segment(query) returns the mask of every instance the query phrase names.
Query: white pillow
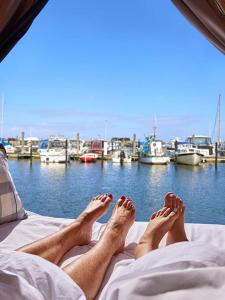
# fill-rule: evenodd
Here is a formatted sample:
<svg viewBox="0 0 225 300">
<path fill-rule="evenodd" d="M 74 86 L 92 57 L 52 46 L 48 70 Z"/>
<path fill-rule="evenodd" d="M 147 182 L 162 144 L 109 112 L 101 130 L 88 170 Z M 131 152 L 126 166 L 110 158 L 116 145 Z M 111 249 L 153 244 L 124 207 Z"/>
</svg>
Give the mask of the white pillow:
<svg viewBox="0 0 225 300">
<path fill-rule="evenodd" d="M 8 165 L 6 156 L 1 150 L 0 153 L 0 224 L 17 220 L 20 220 L 28 217 L 24 209 L 20 198 L 17 192 L 14 184 L 12 178 L 8 169 Z"/>
</svg>

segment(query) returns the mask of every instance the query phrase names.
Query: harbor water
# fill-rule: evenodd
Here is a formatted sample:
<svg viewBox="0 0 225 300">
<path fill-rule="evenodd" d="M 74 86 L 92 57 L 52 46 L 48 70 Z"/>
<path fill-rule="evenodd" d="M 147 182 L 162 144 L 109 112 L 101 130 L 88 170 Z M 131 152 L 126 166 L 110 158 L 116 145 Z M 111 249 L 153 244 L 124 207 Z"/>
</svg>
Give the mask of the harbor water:
<svg viewBox="0 0 225 300">
<path fill-rule="evenodd" d="M 155 166 L 140 164 L 137 162 L 122 165 L 118 164 L 114 164 L 109 161 L 99 162 L 92 164 L 83 164 L 77 161 L 73 161 L 66 166 L 65 164 L 44 164 L 34 160 L 31 165 L 28 160 L 9 160 L 9 167 L 19 194 L 22 200 L 26 210 L 32 211 L 39 214 L 57 217 L 74 218 L 83 210 L 89 201 L 94 195 L 110 193 L 114 195 L 113 204 L 122 195 L 128 196 L 132 198 L 135 204 L 137 210 L 136 221 L 147 221 L 152 213 L 157 210 L 162 206 L 164 196 L 166 192 L 172 191 L 182 197 L 185 203 L 186 209 L 186 222 L 191 223 L 204 223 L 225 224 L 225 164 L 218 164 L 217 170 L 213 164 L 204 164 L 200 166 L 188 166 L 171 164 L 164 166 Z M 106 222 L 110 216 L 111 210 L 99 221 Z"/>
</svg>

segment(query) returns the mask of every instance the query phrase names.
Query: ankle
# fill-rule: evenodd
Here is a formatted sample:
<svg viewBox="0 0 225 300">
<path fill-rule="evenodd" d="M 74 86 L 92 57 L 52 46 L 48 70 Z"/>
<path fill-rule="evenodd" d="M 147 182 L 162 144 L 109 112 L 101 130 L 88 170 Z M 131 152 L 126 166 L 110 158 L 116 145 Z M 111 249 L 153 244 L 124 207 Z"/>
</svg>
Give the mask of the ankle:
<svg viewBox="0 0 225 300">
<path fill-rule="evenodd" d="M 158 248 L 159 242 L 152 237 L 153 238 L 150 238 L 143 236 L 140 240 L 138 244 L 138 246 L 145 248 L 151 249 L 148 251 L 154 250 Z"/>
</svg>

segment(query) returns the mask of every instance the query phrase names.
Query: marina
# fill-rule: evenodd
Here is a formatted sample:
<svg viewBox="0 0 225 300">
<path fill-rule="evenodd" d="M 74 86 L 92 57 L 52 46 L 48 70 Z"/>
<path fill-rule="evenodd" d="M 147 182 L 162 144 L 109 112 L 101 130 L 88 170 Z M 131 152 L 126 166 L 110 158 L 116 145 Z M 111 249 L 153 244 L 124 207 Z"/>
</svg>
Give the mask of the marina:
<svg viewBox="0 0 225 300">
<path fill-rule="evenodd" d="M 216 142 L 213 144 L 210 137 L 197 135 L 193 135 L 187 138 L 185 142 L 181 142 L 177 140 L 172 140 L 167 143 L 161 140 L 157 139 L 154 130 L 153 135 L 146 137 L 145 141 L 136 140 L 136 134 L 133 135 L 133 139 L 127 138 L 113 138 L 110 140 L 81 140 L 79 133 L 75 139 L 68 139 L 61 136 L 52 136 L 47 139 L 40 139 L 36 137 L 26 137 L 22 131 L 21 138 L 7 138 L 0 140 L 6 148 L 8 158 L 13 159 L 30 159 L 28 160 L 38 159 L 44 163 L 68 163 L 72 160 L 79 160 L 83 162 L 87 162 L 99 160 L 111 160 L 115 163 L 125 163 L 135 161 L 139 161 L 140 163 L 161 165 L 170 163 L 171 161 L 182 164 L 197 165 L 203 163 L 225 163 L 225 147 L 224 142 Z"/>
<path fill-rule="evenodd" d="M 186 223 L 206 223 L 225 224 L 225 202 L 224 198 L 225 190 L 224 180 L 225 176 L 225 164 L 219 164 L 217 168 L 212 164 L 203 164 L 199 166 L 193 166 L 177 165 L 173 163 L 166 165 L 148 165 L 135 162 L 123 165 L 115 164 L 110 161 L 98 161 L 94 164 L 82 164 L 78 161 L 73 161 L 69 164 L 43 164 L 35 159 L 31 165 L 28 160 L 9 160 L 9 167 L 15 182 L 18 191 L 26 209 L 44 215 L 58 217 L 73 218 L 79 214 L 85 207 L 93 195 L 109 193 L 112 193 L 114 197 L 114 203 L 122 195 L 130 196 L 134 201 L 137 208 L 137 221 L 144 221 L 148 220 L 151 213 L 161 207 L 164 195 L 169 191 L 173 191 L 179 195 L 184 199 L 186 207 Z M 110 217 L 111 209 L 100 221 L 105 222 Z"/>
</svg>

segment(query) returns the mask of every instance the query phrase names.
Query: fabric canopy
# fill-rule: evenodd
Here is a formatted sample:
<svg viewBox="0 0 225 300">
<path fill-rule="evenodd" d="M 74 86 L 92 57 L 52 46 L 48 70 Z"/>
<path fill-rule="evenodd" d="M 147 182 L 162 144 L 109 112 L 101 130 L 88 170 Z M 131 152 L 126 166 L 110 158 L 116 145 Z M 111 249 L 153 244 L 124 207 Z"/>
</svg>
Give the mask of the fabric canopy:
<svg viewBox="0 0 225 300">
<path fill-rule="evenodd" d="M 206 36 L 210 42 L 214 44 L 224 55 L 225 53 L 225 0 L 172 0 L 172 1 L 185 17 Z"/>
<path fill-rule="evenodd" d="M 33 21 L 48 1 L 49 0 L 0 0 L 0 62 L 1 62 L 18 41 L 27 31 L 31 25 Z"/>
</svg>

